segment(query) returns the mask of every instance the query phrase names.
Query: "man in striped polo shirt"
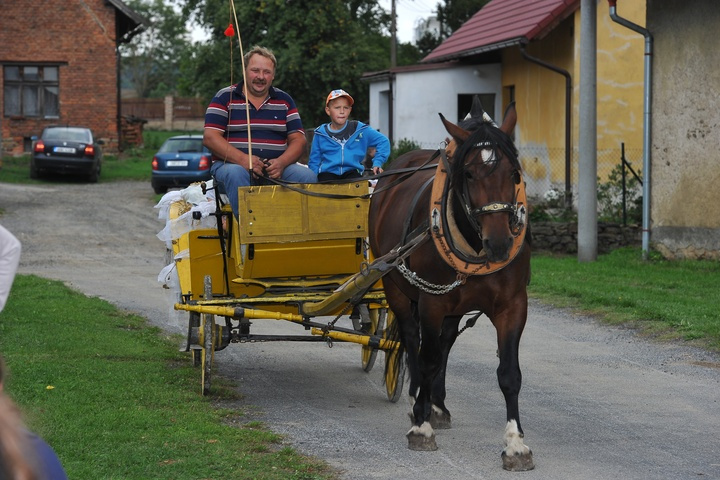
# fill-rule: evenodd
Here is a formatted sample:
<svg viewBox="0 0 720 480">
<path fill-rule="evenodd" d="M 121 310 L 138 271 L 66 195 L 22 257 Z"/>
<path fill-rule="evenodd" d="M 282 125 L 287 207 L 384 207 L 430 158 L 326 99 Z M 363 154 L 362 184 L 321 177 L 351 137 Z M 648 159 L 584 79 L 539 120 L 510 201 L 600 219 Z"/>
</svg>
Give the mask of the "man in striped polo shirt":
<svg viewBox="0 0 720 480">
<path fill-rule="evenodd" d="M 267 48 L 256 46 L 245 54 L 245 77 L 248 92 L 244 92 L 243 84 L 239 83 L 222 89 L 217 93 L 206 110 L 203 142 L 213 154 L 211 172 L 217 183 L 223 185 L 236 217 L 238 216 L 238 187 L 271 183 L 263 176 L 295 183 L 313 183 L 317 181 L 316 175 L 304 165 L 297 163 L 305 151 L 306 141 L 301 119 L 294 101 L 289 94 L 272 86 L 277 63 L 274 54 Z M 249 108 L 251 130 L 249 139 L 247 113 Z"/>
</svg>

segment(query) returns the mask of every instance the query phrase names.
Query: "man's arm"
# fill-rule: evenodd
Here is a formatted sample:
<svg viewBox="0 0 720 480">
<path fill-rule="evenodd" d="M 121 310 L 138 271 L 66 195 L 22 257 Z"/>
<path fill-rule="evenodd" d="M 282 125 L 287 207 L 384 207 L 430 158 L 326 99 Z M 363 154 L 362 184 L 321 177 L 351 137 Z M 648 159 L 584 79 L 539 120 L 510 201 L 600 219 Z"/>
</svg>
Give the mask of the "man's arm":
<svg viewBox="0 0 720 480">
<path fill-rule="evenodd" d="M 268 165 L 266 168 L 266 174 L 271 178 L 281 178 L 283 171 L 287 166 L 296 162 L 301 158 L 305 151 L 306 145 L 305 135 L 300 132 L 294 132 L 287 136 L 287 147 L 284 153 L 278 157 L 270 160 Z"/>
<path fill-rule="evenodd" d="M 203 138 L 203 144 L 218 158 L 228 163 L 235 163 L 249 170 L 249 155 L 233 147 L 226 139 L 221 131 L 210 128 L 205 128 Z M 253 155 L 252 162 L 253 172 L 257 175 L 262 175 L 264 165 L 260 157 Z"/>
</svg>

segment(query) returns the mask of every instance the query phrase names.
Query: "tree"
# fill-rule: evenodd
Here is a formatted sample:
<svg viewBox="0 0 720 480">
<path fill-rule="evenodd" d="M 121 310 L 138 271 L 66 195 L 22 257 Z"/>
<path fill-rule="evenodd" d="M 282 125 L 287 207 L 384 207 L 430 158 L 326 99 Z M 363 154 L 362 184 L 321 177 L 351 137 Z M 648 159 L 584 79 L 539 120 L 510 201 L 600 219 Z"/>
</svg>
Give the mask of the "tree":
<svg viewBox="0 0 720 480">
<path fill-rule="evenodd" d="M 305 0 L 260 0 L 248 2 L 235 1 L 235 7 L 244 52 L 257 43 L 270 48 L 279 60 L 274 85 L 291 94 L 297 103 L 307 130 L 327 121 L 324 106 L 325 96 L 332 89 L 343 88 L 352 94 L 356 101 L 352 117 L 365 121 L 368 117 L 367 105 L 368 85 L 361 81 L 362 73 L 387 69 L 389 65 L 390 38 L 389 33 L 390 15 L 378 5 L 377 0 L 329 0 L 321 2 Z M 211 39 L 207 44 L 192 45 L 181 65 L 182 76 L 179 85 L 181 91 L 198 95 L 209 101 L 216 91 L 225 86 L 242 81 L 242 70 L 237 36 L 231 40 L 223 34 L 229 24 L 235 23 L 229 0 L 184 0 L 184 16 L 193 15 L 211 32 Z M 398 62 L 415 63 L 419 58 L 418 50 L 408 44 L 398 49 Z"/>
<path fill-rule="evenodd" d="M 464 23 L 487 4 L 491 0 L 446 0 L 445 3 L 437 3 L 437 18 L 440 24 L 440 40 L 446 39 Z"/>
<path fill-rule="evenodd" d="M 441 39 L 437 36 L 430 32 L 425 32 L 421 38 L 417 42 L 417 48 L 420 54 L 421 58 L 423 58 L 433 51 L 436 48 L 440 45 Z"/>
<path fill-rule="evenodd" d="M 121 53 L 123 60 L 123 77 L 134 89 L 139 97 L 161 97 L 176 91 L 178 78 L 180 74 L 179 64 L 190 44 L 189 34 L 186 27 L 186 17 L 172 5 L 162 0 L 127 0 L 128 6 L 148 19 L 148 26 L 143 32 L 134 38 L 130 44 L 121 46 Z"/>
</svg>

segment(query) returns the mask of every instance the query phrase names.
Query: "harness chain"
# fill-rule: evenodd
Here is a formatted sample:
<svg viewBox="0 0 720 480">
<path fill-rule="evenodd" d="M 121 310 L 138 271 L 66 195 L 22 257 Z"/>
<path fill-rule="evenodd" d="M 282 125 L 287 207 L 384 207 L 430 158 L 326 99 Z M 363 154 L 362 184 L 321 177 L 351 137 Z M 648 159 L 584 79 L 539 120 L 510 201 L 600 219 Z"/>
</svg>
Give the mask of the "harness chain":
<svg viewBox="0 0 720 480">
<path fill-rule="evenodd" d="M 327 336 L 328 332 L 334 329 L 334 327 L 338 320 L 344 315 L 352 308 L 356 305 L 352 303 L 348 303 L 338 315 L 322 329 L 323 333 L 323 337 L 324 337 L 329 348 L 333 348 L 333 342 L 331 337 Z"/>
<path fill-rule="evenodd" d="M 408 269 L 402 262 L 397 265 L 398 270 L 402 273 L 405 279 L 411 284 L 430 294 L 441 295 L 448 293 L 465 282 L 466 276 L 463 274 L 459 274 L 456 280 L 451 284 L 444 285 L 434 284 L 427 281 L 418 276 L 416 273 Z"/>
</svg>

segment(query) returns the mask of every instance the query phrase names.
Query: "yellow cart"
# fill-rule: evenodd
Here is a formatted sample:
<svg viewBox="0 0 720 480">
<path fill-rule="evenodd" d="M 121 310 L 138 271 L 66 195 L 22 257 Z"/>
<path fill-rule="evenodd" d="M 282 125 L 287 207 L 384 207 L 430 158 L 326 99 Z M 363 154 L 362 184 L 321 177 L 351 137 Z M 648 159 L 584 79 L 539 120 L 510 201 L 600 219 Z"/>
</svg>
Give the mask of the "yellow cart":
<svg viewBox="0 0 720 480">
<path fill-rule="evenodd" d="M 210 392 L 214 355 L 232 343 L 260 341 L 294 341 L 349 342 L 361 344 L 361 367 L 369 373 L 379 350 L 385 353 L 385 381 L 388 399 L 394 403 L 401 395 L 405 371 L 403 359 L 396 359 L 398 345 L 387 338 L 394 325 L 394 316 L 387 305 L 380 280 L 402 251 L 374 261 L 370 257 L 368 243 L 368 182 L 363 180 L 354 183 L 283 186 L 255 186 L 239 188 L 239 220 L 235 219 L 228 204 L 215 212 L 218 227 L 193 229 L 172 240 L 172 251 L 179 281 L 180 299 L 174 309 L 189 312 L 186 350 L 190 353 L 195 364 L 202 367 L 202 393 Z M 301 326 L 301 335 L 254 335 L 251 330 L 255 320 L 284 320 Z M 190 207 L 182 200 L 170 205 L 169 218 L 176 219 Z M 352 328 L 336 326 L 341 316 L 351 316 Z M 333 321 L 320 323 L 314 319 L 320 316 L 334 317 Z"/>
</svg>

